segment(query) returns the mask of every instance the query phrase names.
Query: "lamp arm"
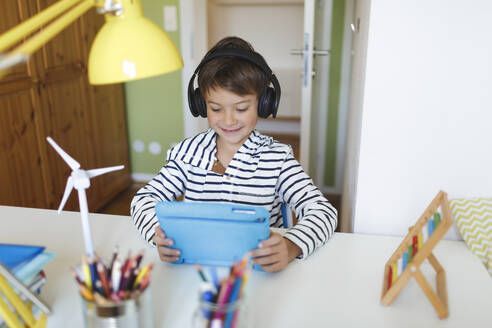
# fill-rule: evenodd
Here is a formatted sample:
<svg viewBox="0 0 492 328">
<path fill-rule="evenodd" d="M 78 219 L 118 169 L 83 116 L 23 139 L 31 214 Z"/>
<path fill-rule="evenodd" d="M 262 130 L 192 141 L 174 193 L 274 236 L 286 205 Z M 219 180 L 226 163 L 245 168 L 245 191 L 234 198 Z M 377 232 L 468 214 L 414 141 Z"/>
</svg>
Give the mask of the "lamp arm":
<svg viewBox="0 0 492 328">
<path fill-rule="evenodd" d="M 18 25 L 12 28 L 2 35 L 0 37 L 0 54 L 6 50 L 40 27 L 67 10 L 69 8 L 82 0 L 61 0 Z"/>
<path fill-rule="evenodd" d="M 27 60 L 30 55 L 40 48 L 77 19 L 93 7 L 97 7 L 97 2 L 94 0 L 83 0 L 76 5 L 64 14 L 20 45 L 5 55 L 0 57 L 0 79 L 7 74 L 12 66 L 5 68 L 7 66 L 4 62 L 16 64 Z"/>
<path fill-rule="evenodd" d="M 83 0 L 82 2 L 71 9 L 69 11 L 34 35 L 25 42 L 12 50 L 7 56 L 11 54 L 20 53 L 30 55 L 48 42 L 65 28 L 76 20 L 95 5 L 94 0 Z"/>
<path fill-rule="evenodd" d="M 69 25 L 93 7 L 97 8 L 97 12 L 105 15 L 106 22 L 97 34 L 91 47 L 88 64 L 89 83 L 97 85 L 102 84 L 117 83 L 149 77 L 174 71 L 183 67 L 183 62 L 178 50 L 167 34 L 155 24 L 144 17 L 142 7 L 141 0 L 59 0 L 57 5 L 49 7 L 29 19 L 18 27 L 14 27 L 0 37 L 0 51 L 6 49 L 4 53 L 0 53 L 0 79 L 8 73 L 14 65 L 26 62 L 31 54 L 43 46 Z"/>
</svg>

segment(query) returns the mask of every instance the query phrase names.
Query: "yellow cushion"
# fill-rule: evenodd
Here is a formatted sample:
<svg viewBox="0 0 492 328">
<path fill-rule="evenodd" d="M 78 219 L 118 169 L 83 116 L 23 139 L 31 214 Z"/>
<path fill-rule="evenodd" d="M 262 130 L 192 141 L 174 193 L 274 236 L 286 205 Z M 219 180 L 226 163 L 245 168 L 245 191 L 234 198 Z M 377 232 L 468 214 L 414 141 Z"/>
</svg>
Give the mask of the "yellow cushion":
<svg viewBox="0 0 492 328">
<path fill-rule="evenodd" d="M 460 232 L 468 247 L 473 253 L 479 257 L 486 267 L 492 277 L 492 198 L 474 198 L 472 199 L 454 199 L 450 200 L 450 207 Z"/>
</svg>

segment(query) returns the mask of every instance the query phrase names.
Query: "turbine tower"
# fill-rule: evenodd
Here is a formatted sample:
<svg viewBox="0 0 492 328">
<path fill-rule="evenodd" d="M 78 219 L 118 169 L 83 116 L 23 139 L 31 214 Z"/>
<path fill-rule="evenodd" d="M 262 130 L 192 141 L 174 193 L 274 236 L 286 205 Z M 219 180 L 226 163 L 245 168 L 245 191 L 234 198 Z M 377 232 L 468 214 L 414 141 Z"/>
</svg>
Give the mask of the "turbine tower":
<svg viewBox="0 0 492 328">
<path fill-rule="evenodd" d="M 124 168 L 124 165 L 115 166 L 111 167 L 94 169 L 86 171 L 87 170 L 80 169 L 80 164 L 63 150 L 51 137 L 47 137 L 47 140 L 64 160 L 72 170 L 71 176 L 68 178 L 65 190 L 57 213 L 60 214 L 73 188 L 77 189 L 78 193 L 79 203 L 83 233 L 84 243 L 86 255 L 89 259 L 94 257 L 94 250 L 90 225 L 87 201 L 85 189 L 90 188 L 90 178 L 92 178 L 106 173 Z"/>
</svg>

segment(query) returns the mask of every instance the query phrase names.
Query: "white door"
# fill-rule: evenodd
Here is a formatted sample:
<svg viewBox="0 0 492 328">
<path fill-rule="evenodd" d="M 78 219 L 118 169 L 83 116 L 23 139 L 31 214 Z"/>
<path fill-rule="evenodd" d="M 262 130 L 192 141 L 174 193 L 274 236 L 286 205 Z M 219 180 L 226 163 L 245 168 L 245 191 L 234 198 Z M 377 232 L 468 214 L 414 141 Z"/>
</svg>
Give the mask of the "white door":
<svg viewBox="0 0 492 328">
<path fill-rule="evenodd" d="M 282 89 L 281 103 L 277 119 L 260 122 L 269 126 L 263 130 L 279 133 L 298 134 L 300 141 L 300 163 L 323 192 L 340 194 L 342 186 L 345 131 L 344 115 L 346 111 L 342 99 L 340 103 L 339 114 L 335 125 L 328 114 L 330 61 L 329 53 L 332 23 L 332 11 L 340 0 L 291 0 L 287 1 L 259 0 L 180 0 L 182 53 L 185 60 L 185 68 L 183 72 L 183 97 L 186 137 L 206 128 L 207 120 L 192 118 L 187 109 L 186 88 L 192 72 L 202 56 L 214 42 L 226 35 L 237 35 L 251 41 L 256 50 L 262 53 L 279 79 Z M 349 14 L 352 0 L 345 0 L 345 15 Z M 347 44 L 350 48 L 350 39 L 344 38 L 344 53 Z M 327 126 L 331 126 L 330 133 L 326 133 Z M 338 135 L 332 136 L 336 128 Z M 332 162 L 336 156 L 336 163 Z"/>
<path fill-rule="evenodd" d="M 313 48 L 314 32 L 315 0 L 305 0 L 304 5 L 304 42 L 302 50 L 303 59 L 302 89 L 301 104 L 302 104 L 301 111 L 300 144 L 300 159 L 301 165 L 309 175 L 310 145 L 311 110 L 312 100 L 312 87 L 313 65 Z"/>
<path fill-rule="evenodd" d="M 300 163 L 313 179 L 315 183 L 324 193 L 341 195 L 342 191 L 345 153 L 350 63 L 351 35 L 349 26 L 352 14 L 353 0 L 304 0 L 304 42 L 302 49 L 294 50 L 293 54 L 302 55 L 303 66 L 302 85 L 302 100 L 300 138 Z"/>
<path fill-rule="evenodd" d="M 301 84 L 302 61 L 298 56 L 290 56 L 290 50 L 301 47 L 303 40 L 304 0 L 180 0 L 181 26 L 181 49 L 185 65 L 183 72 L 183 103 L 187 105 L 186 92 L 188 82 L 194 68 L 208 49 L 223 37 L 232 35 L 240 37 L 250 42 L 253 46 L 265 59 L 279 80 L 282 92 L 277 119 L 260 120 L 257 127 L 259 131 L 277 135 L 287 135 L 299 137 L 301 112 Z M 206 127 L 206 120 L 197 120 L 185 111 L 185 135 L 190 136 Z"/>
</svg>

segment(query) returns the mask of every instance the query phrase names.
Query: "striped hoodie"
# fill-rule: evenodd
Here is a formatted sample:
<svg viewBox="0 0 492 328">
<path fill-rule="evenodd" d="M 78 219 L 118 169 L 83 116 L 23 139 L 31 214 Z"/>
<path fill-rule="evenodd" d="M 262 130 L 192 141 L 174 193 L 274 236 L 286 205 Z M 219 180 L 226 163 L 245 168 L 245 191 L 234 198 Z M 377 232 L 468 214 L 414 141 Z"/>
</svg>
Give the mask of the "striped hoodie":
<svg viewBox="0 0 492 328">
<path fill-rule="evenodd" d="M 134 224 L 145 240 L 153 245 L 154 228 L 159 224 L 153 207 L 160 201 L 172 201 L 184 194 L 184 201 L 215 202 L 262 206 L 270 212 L 270 227 L 282 227 L 283 223 L 281 206 L 283 202 L 295 212 L 298 222 L 285 233 L 285 237 L 301 248 L 302 252 L 299 258 L 304 259 L 325 243 L 333 234 L 337 225 L 337 211 L 321 193 L 293 156 L 292 148 L 254 130 L 237 152 L 222 175 L 211 170 L 216 162 L 216 132 L 210 129 L 193 137 L 188 138 L 168 150 L 166 163 L 155 177 L 135 194 L 130 209 Z"/>
</svg>

